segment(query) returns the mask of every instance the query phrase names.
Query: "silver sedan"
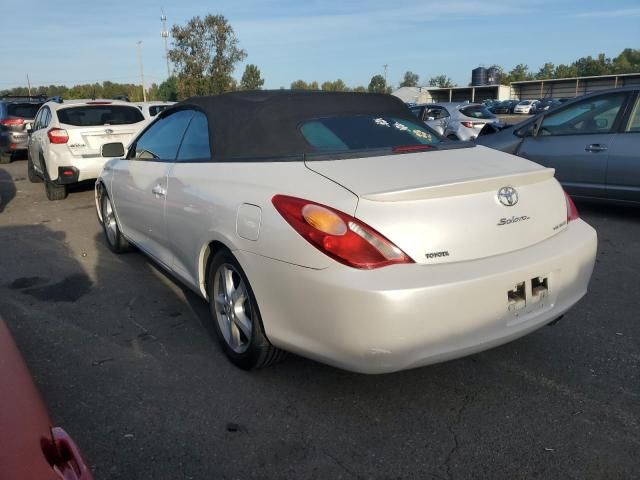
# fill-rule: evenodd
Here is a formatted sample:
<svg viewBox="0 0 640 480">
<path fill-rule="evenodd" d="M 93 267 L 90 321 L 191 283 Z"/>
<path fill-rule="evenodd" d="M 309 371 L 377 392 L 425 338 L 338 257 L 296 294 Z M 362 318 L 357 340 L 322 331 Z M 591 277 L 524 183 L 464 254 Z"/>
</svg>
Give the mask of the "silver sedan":
<svg viewBox="0 0 640 480">
<path fill-rule="evenodd" d="M 418 105 L 411 108 L 414 114 L 426 124 L 440 134 L 452 140 L 459 140 L 466 141 L 475 139 L 487 124 L 500 123 L 499 119 L 492 114 L 485 105 L 479 104 L 461 103 L 432 103 L 430 104 Z"/>
</svg>

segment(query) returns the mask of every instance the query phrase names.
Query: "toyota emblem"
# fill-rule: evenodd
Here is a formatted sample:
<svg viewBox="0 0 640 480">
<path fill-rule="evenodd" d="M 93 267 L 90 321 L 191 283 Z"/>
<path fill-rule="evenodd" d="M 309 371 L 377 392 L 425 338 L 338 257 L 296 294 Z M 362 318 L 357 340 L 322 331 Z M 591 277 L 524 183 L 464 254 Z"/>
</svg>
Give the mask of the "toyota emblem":
<svg viewBox="0 0 640 480">
<path fill-rule="evenodd" d="M 518 194 L 514 187 L 506 186 L 499 189 L 497 196 L 502 205 L 510 207 L 516 205 L 518 202 Z"/>
</svg>

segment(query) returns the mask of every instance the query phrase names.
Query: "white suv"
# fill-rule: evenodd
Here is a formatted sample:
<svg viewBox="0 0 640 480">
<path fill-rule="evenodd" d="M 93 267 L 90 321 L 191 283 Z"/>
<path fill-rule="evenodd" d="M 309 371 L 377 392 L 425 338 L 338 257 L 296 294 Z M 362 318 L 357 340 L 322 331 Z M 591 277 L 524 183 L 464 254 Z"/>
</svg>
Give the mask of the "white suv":
<svg viewBox="0 0 640 480">
<path fill-rule="evenodd" d="M 177 102 L 163 101 L 150 101 L 146 102 L 141 102 L 135 103 L 140 109 L 147 120 L 153 120 L 159 113 L 175 104 Z"/>
<path fill-rule="evenodd" d="M 112 100 L 71 100 L 60 103 L 50 100 L 40 108 L 29 131 L 28 154 L 28 177 L 31 182 L 45 182 L 47 198 L 51 200 L 60 200 L 67 197 L 67 185 L 86 180 L 98 178 L 106 159 L 101 156 L 101 148 L 104 143 L 121 142 L 126 145 L 146 123 L 143 114 L 137 106 L 128 102 Z"/>
</svg>

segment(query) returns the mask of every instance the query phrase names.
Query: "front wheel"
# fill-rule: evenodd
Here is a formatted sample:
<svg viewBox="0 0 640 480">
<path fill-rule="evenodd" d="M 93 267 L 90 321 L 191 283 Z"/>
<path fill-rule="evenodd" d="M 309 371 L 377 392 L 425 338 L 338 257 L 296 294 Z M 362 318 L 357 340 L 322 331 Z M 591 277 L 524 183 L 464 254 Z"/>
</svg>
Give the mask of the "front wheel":
<svg viewBox="0 0 640 480">
<path fill-rule="evenodd" d="M 247 370 L 266 367 L 280 361 L 287 353 L 273 346 L 265 336 L 260 314 L 256 300 L 246 275 L 233 255 L 227 250 L 221 250 L 212 259 L 209 270 L 208 289 L 210 308 L 219 341 L 226 355 L 232 363 L 241 368 Z"/>
</svg>

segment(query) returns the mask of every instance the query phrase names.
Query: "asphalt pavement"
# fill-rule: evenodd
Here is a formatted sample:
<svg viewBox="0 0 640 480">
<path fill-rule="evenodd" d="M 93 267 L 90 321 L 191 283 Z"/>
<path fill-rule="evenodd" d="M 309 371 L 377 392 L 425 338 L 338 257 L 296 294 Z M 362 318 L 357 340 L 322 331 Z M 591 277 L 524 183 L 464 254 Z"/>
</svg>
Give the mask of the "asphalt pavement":
<svg viewBox="0 0 640 480">
<path fill-rule="evenodd" d="M 42 184 L 28 183 L 25 160 L 0 166 L 0 313 L 15 337 L 55 421 L 73 435 L 98 479 L 239 479 L 262 478 L 321 479 L 640 479 L 640 210 L 578 203 L 582 216 L 599 231 L 599 255 L 589 294 L 558 323 L 507 345 L 463 359 L 390 375 L 368 376 L 346 372 L 293 356 L 283 363 L 262 371 L 246 372 L 234 368 L 216 345 L 206 303 L 161 271 L 140 252 L 117 256 L 108 251 L 96 218 L 91 186 L 80 187 L 62 202 L 48 202 Z"/>
</svg>

